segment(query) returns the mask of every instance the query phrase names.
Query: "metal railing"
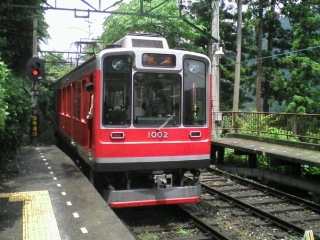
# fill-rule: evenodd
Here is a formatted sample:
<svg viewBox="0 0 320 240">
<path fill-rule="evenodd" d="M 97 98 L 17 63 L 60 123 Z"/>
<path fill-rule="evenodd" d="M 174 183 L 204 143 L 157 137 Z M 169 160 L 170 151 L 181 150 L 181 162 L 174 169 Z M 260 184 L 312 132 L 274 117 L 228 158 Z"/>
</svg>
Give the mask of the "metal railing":
<svg viewBox="0 0 320 240">
<path fill-rule="evenodd" d="M 227 133 L 238 133 L 277 138 L 284 138 L 288 140 L 319 143 L 320 139 L 320 114 L 308 114 L 286 113 L 258 112 L 213 112 L 213 119 L 218 119 L 218 123 L 220 134 L 222 137 Z"/>
</svg>

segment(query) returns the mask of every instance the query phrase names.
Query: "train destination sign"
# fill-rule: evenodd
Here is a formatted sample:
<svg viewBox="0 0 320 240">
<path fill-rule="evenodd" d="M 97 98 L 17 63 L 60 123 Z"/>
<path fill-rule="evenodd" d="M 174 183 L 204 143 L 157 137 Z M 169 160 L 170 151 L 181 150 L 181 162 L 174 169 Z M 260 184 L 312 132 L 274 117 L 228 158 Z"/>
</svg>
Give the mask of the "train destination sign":
<svg viewBox="0 0 320 240">
<path fill-rule="evenodd" d="M 167 67 L 174 68 L 176 65 L 176 56 L 172 54 L 160 54 L 150 53 L 146 53 L 142 55 L 142 65 L 146 67 Z"/>
</svg>

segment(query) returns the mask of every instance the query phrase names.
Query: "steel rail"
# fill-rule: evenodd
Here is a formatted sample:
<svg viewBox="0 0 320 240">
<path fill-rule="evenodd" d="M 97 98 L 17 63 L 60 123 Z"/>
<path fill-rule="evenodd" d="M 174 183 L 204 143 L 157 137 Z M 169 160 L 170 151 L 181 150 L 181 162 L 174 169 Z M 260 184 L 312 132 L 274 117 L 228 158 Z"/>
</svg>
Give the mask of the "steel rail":
<svg viewBox="0 0 320 240">
<path fill-rule="evenodd" d="M 180 205 L 180 207 L 189 217 L 196 226 L 204 232 L 209 232 L 213 239 L 218 240 L 231 240 L 234 238 L 230 238 L 219 231 L 215 228 L 212 227 L 203 221 L 198 217 L 188 211 L 184 206 Z"/>
<path fill-rule="evenodd" d="M 289 232 L 293 232 L 303 236 L 306 230 L 306 229 L 300 227 L 290 222 L 283 219 L 277 217 L 252 205 L 246 203 L 240 200 L 220 191 L 209 186 L 203 183 L 200 183 L 207 193 L 217 196 L 228 202 L 232 202 L 236 206 L 242 209 L 247 212 L 249 210 L 252 214 L 261 218 L 262 219 L 269 221 L 275 225 Z M 243 184 L 250 185 L 254 188 L 258 188 L 258 190 L 264 189 L 265 190 L 267 189 L 268 193 L 272 195 L 273 194 L 277 196 L 285 196 L 287 201 L 293 201 L 300 204 L 303 203 L 304 207 L 308 207 L 317 212 L 319 212 L 320 206 L 317 204 L 312 203 L 294 196 L 278 191 L 248 180 L 243 179 L 239 177 L 224 172 L 220 170 L 214 169 L 210 169 L 210 171 L 215 171 L 227 176 L 232 179 L 236 179 L 238 181 Z M 317 236 L 315 239 L 319 239 Z"/>
<path fill-rule="evenodd" d="M 293 202 L 299 205 L 302 205 L 307 208 L 320 214 L 320 204 L 315 203 L 299 197 L 280 191 L 258 183 L 251 180 L 248 180 L 240 177 L 221 170 L 215 168 L 210 167 L 210 168 L 206 169 L 212 172 L 216 172 L 223 175 L 227 176 L 232 179 L 236 179 L 237 181 L 246 185 L 249 185 L 261 191 L 267 191 L 267 193 L 272 195 L 283 199 L 285 197 L 287 201 Z"/>
</svg>

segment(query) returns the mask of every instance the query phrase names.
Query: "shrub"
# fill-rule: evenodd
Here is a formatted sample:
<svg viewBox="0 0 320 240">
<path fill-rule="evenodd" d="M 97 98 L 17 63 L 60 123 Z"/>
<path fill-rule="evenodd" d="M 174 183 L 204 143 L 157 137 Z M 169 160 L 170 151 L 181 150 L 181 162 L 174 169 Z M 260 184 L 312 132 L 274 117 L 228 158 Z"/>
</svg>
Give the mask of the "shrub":
<svg viewBox="0 0 320 240">
<path fill-rule="evenodd" d="M 26 138 L 29 134 L 29 125 L 31 117 L 32 110 L 32 106 L 31 95 L 24 85 L 24 80 L 12 76 L 9 71 L 0 64 L 0 82 L 1 80 L 0 89 L 0 114 L 3 124 L 1 129 L 0 140 L 0 167 L 4 165 L 9 159 L 13 158 L 19 148 L 23 145 Z"/>
</svg>

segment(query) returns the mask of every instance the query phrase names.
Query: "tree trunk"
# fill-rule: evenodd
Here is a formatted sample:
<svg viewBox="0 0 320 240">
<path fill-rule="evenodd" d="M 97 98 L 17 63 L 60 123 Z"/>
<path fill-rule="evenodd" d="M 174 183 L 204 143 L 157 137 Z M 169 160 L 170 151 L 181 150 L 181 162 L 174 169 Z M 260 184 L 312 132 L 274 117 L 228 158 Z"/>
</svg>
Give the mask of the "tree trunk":
<svg viewBox="0 0 320 240">
<path fill-rule="evenodd" d="M 269 26 L 268 27 L 268 36 L 267 41 L 268 39 L 268 44 L 267 46 L 268 50 L 271 54 L 272 55 L 275 26 L 274 27 L 275 21 L 275 0 L 271 0 L 270 11 L 270 15 L 271 17 L 268 22 Z M 263 102 L 263 111 L 265 112 L 269 112 L 270 110 L 270 106 L 269 101 L 271 97 L 271 90 L 270 83 L 272 80 L 272 73 L 267 71 L 265 75 L 264 87 Z M 272 58 L 268 58 L 266 62 L 268 68 L 271 69 L 272 67 L 272 62 L 273 62 Z"/>
<path fill-rule="evenodd" d="M 261 61 L 262 55 L 262 49 L 263 29 L 263 0 L 259 0 L 259 16 L 258 35 L 258 51 L 257 56 L 258 54 L 257 69 L 256 89 L 256 111 L 259 112 L 261 111 L 261 92 L 262 72 L 262 59 Z"/>
</svg>

